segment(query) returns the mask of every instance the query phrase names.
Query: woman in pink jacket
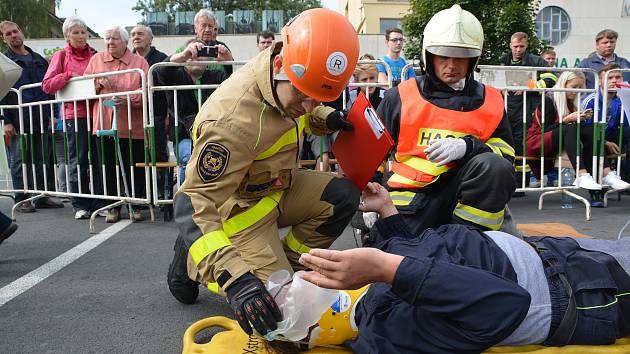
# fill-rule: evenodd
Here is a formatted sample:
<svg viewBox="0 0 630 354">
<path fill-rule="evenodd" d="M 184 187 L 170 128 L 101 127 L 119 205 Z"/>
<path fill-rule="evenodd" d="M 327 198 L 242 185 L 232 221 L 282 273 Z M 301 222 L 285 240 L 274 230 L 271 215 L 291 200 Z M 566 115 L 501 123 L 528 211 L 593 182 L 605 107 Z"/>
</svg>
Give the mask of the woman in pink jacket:
<svg viewBox="0 0 630 354">
<path fill-rule="evenodd" d="M 98 165 L 97 160 L 95 139 L 91 139 L 91 124 L 88 124 L 85 100 L 76 103 L 70 102 L 64 104 L 62 116 L 64 120 L 69 155 L 64 158 L 68 163 L 68 168 L 70 192 L 86 194 L 90 194 L 90 177 L 89 170 L 91 162 L 95 172 Z M 62 28 L 64 36 L 68 44 L 65 48 L 52 56 L 51 61 L 42 83 L 43 91 L 49 94 L 53 94 L 65 87 L 71 78 L 83 75 L 89 61 L 96 52 L 87 42 L 87 26 L 84 21 L 71 15 L 64 22 Z M 75 219 L 85 219 L 90 217 L 91 212 L 104 205 L 102 200 L 91 198 L 73 198 L 72 203 L 75 210 Z M 100 180 L 100 174 L 94 173 L 93 194 L 102 194 L 102 184 Z M 80 188 L 77 176 L 77 162 L 79 167 L 80 183 Z M 91 149 L 92 153 L 91 159 L 88 155 Z M 65 176 L 65 169 L 61 173 Z"/>
<path fill-rule="evenodd" d="M 131 180 L 130 166 L 138 162 L 144 162 L 143 102 L 141 94 L 130 95 L 113 95 L 103 99 L 112 99 L 116 102 L 117 116 L 117 125 L 120 148 L 123 158 L 130 193 L 133 193 L 132 183 L 135 189 L 134 198 L 146 198 L 145 168 L 134 168 L 135 178 Z M 84 74 L 106 73 L 131 69 L 142 69 L 146 77 L 149 67 L 145 59 L 141 56 L 132 53 L 127 47 L 129 36 L 128 32 L 122 27 L 116 26 L 105 30 L 106 51 L 94 55 L 88 64 Z M 138 72 L 122 74 L 113 74 L 100 77 L 95 80 L 97 94 L 104 94 L 140 90 L 142 86 L 142 79 Z M 108 195 L 117 195 L 117 176 L 115 166 L 117 158 L 113 137 L 103 137 L 98 145 L 99 150 L 99 156 L 103 157 L 106 174 L 104 184 Z M 95 104 L 92 113 L 94 130 L 111 130 L 114 114 L 113 109 Z M 120 206 L 109 210 L 106 222 L 117 222 L 120 218 Z M 136 221 L 141 220 L 142 216 L 136 207 L 133 217 Z M 121 184 L 121 195 L 125 192 Z M 129 159 L 131 149 L 133 160 Z"/>
</svg>

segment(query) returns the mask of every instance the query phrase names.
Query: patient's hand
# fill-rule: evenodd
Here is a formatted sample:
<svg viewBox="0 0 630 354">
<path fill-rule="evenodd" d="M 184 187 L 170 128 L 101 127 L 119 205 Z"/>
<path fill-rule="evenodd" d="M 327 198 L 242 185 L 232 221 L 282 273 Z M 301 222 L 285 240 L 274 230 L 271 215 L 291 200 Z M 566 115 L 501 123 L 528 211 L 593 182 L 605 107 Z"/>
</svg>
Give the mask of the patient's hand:
<svg viewBox="0 0 630 354">
<path fill-rule="evenodd" d="M 299 261 L 303 265 L 313 270 L 302 275 L 304 279 L 318 286 L 326 288 L 352 290 L 376 282 L 392 283 L 398 266 L 404 257 L 384 252 L 375 248 L 357 248 L 343 251 L 320 249 L 313 249 L 308 253 L 302 254 Z"/>
<path fill-rule="evenodd" d="M 382 219 L 398 213 L 386 189 L 381 185 L 374 182 L 369 182 L 362 194 L 362 201 L 359 206 L 359 211 L 370 212 L 378 212 Z"/>
</svg>

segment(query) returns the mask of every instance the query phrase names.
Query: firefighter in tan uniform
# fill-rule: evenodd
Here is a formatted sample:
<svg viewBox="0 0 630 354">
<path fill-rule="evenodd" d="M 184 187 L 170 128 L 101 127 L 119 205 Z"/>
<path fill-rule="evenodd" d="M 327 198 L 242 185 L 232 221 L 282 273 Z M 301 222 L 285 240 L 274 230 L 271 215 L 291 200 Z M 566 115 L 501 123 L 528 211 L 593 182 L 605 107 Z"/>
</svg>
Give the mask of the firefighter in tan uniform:
<svg viewBox="0 0 630 354">
<path fill-rule="evenodd" d="M 500 91 L 474 81 L 473 74 L 483 48 L 483 30 L 479 21 L 469 12 L 461 9 L 459 4 L 436 14 L 425 27 L 423 38 L 423 57 L 427 73 L 415 79 L 403 81 L 399 86 L 388 91 L 377 110 L 397 143 L 394 163 L 387 184 L 395 204 L 414 234 L 419 234 L 426 229 L 449 223 L 467 224 L 485 230 L 499 230 L 503 224 L 505 208 L 516 185 L 512 174 L 514 153 L 509 121 L 505 113 Z M 379 239 L 375 232 L 371 237 Z"/>
<path fill-rule="evenodd" d="M 175 246 L 175 255 L 169 269 L 168 280 L 169 288 L 174 297 L 182 303 L 192 303 L 197 299 L 199 282 L 215 292 L 224 292 L 243 329 L 251 335 L 253 326 L 262 335 L 277 327 L 276 322 L 281 320 L 281 314 L 262 283 L 275 271 L 281 269 L 293 270 L 304 269 L 298 262 L 300 255 L 314 247 L 327 249 L 342 232 L 357 209 L 360 191 L 348 180 L 328 173 L 298 169 L 298 157 L 304 131 L 316 134 L 326 134 L 336 130 L 352 130 L 352 125 L 344 120 L 343 113 L 321 105 L 319 101 L 331 101 L 337 98 L 346 86 L 357 64 L 359 45 L 357 35 L 351 24 L 342 15 L 327 9 L 315 9 L 302 12 L 282 29 L 282 42 L 275 43 L 237 71 L 217 89 L 205 103 L 196 118 L 191 134 L 194 144 L 191 158 L 187 166 L 185 181 L 174 199 L 175 217 L 180 233 Z M 277 228 L 290 227 L 288 235 L 280 240 Z"/>
</svg>

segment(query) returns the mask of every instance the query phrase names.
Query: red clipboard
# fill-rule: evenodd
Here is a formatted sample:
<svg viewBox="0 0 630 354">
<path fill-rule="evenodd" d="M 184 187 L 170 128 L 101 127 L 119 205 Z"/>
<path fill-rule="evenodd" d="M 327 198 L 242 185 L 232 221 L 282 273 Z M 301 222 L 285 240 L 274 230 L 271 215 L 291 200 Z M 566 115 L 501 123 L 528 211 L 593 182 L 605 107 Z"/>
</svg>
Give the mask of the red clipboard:
<svg viewBox="0 0 630 354">
<path fill-rule="evenodd" d="M 354 126 L 353 131 L 340 131 L 332 146 L 333 153 L 345 175 L 362 191 L 394 146 L 394 142 L 376 112 L 363 92 L 360 92 L 351 109 L 347 118 Z"/>
</svg>

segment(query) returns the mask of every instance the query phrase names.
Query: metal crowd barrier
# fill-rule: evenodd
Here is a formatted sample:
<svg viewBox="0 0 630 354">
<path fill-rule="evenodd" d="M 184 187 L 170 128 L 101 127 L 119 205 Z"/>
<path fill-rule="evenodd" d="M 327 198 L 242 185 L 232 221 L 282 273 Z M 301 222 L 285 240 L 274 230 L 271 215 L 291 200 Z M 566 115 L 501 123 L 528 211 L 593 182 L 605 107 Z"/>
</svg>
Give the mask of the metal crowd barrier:
<svg viewBox="0 0 630 354">
<path fill-rule="evenodd" d="M 627 119 L 625 111 L 622 106 L 620 114 L 618 137 L 617 141 L 618 151 L 616 159 L 616 170 L 620 177 L 622 176 L 622 149 L 625 147 L 630 149 L 630 142 L 626 145 L 624 144 L 623 137 L 623 133 L 624 123 Z M 600 124 L 600 139 L 601 143 L 600 148 L 604 156 L 606 155 L 604 144 L 605 144 L 605 136 L 607 125 L 605 119 L 608 115 L 608 95 L 606 94 L 602 94 L 602 114 L 603 120 Z M 606 72 L 604 78 L 603 87 L 606 87 L 606 93 L 610 91 L 616 92 L 617 88 L 608 88 L 608 75 L 614 72 L 618 72 L 623 76 L 623 72 L 630 72 L 630 68 L 623 69 L 613 69 Z M 604 193 L 603 202 L 606 207 L 608 203 L 608 195 L 619 191 L 610 189 Z M 604 162 L 601 158 L 599 169 L 600 173 L 599 178 L 600 184 L 603 177 Z M 630 169 L 630 164 L 628 164 L 628 158 L 630 158 L 630 151 L 626 151 L 625 154 L 626 163 Z M 600 80 L 596 72 L 595 76 L 597 80 Z M 597 99 L 600 96 L 596 94 Z M 597 107 L 597 100 L 595 104 Z"/>
<path fill-rule="evenodd" d="M 527 125 L 528 113 L 532 113 L 527 110 L 528 92 L 537 93 L 544 96 L 548 93 L 559 92 L 577 92 L 577 107 L 578 116 L 581 112 L 581 100 L 584 94 L 597 93 L 597 87 L 599 87 L 599 80 L 594 69 L 567 68 L 517 67 L 479 65 L 481 82 L 483 82 L 485 72 L 490 72 L 489 76 L 500 82 L 504 78 L 497 78 L 496 74 L 501 72 L 505 74 L 514 73 L 522 80 L 524 74 L 531 74 L 531 81 L 536 82 L 538 72 L 552 72 L 559 76 L 561 72 L 569 71 L 594 73 L 596 80 L 594 89 L 541 88 L 531 87 L 534 85 L 510 85 L 510 78 L 506 74 L 504 86 L 499 85 L 493 86 L 503 93 L 506 112 L 508 107 L 509 91 L 522 91 L 522 140 L 513 142 L 521 145 L 523 155 L 515 157 L 515 166 L 520 167 L 521 187 L 516 189 L 517 192 L 543 192 L 539 197 L 538 209 L 542 210 L 544 197 L 553 194 L 565 194 L 583 203 L 586 209 L 586 221 L 591 219 L 591 208 L 589 200 L 573 192 L 581 187 L 570 185 L 562 185 L 561 173 L 562 169 L 562 153 L 564 149 L 561 135 L 559 143 L 559 150 L 556 163 L 558 172 L 558 186 L 543 186 L 542 178 L 545 174 L 544 137 L 545 112 L 546 110 L 544 97 L 541 98 L 541 156 L 527 156 L 526 151 Z M 528 165 L 540 162 L 541 177 L 540 186 L 536 187 L 529 187 L 529 180 L 526 180 Z M 601 160 L 596 147 L 597 138 L 593 139 L 592 173 L 594 178 L 597 173 L 597 162 Z M 577 166 L 573 166 L 576 172 L 576 178 L 579 174 L 580 166 L 580 124 L 577 124 Z M 598 106 L 599 97 L 595 94 L 595 108 L 593 114 L 595 128 L 600 123 L 595 120 L 599 117 Z M 564 124 L 560 119 L 559 127 L 560 133 Z"/>
<path fill-rule="evenodd" d="M 13 199 L 11 193 L 20 192 L 22 190 L 13 190 L 13 184 L 12 177 L 10 171 L 10 166 L 12 157 L 7 149 L 7 141 L 6 135 L 4 132 L 5 124 L 4 119 L 0 124 L 0 128 L 4 137 L 3 141 L 4 141 L 5 150 L 4 151 L 7 158 L 7 165 L 2 167 L 6 169 L 7 173 L 1 175 L 2 179 L 1 178 L 2 185 L 0 185 L 0 196 L 5 196 Z M 0 116 L 4 117 L 6 111 L 11 109 L 15 110 L 19 109 L 19 104 L 13 105 L 0 105 Z M 12 87 L 7 95 L 12 94 L 17 98 L 19 94 L 18 90 Z"/>
<path fill-rule="evenodd" d="M 94 221 L 99 212 L 125 204 L 129 205 L 129 214 L 132 215 L 132 204 L 148 206 L 154 221 L 153 205 L 172 204 L 172 197 L 160 198 L 157 174 L 157 168 L 173 168 L 178 186 L 181 182 L 178 171 L 182 167 L 177 147 L 179 140 L 177 129 L 179 124 L 177 94 L 173 95 L 175 135 L 174 150 L 175 162 L 156 161 L 156 139 L 167 139 L 155 136 L 155 119 L 153 92 L 167 91 L 215 89 L 220 85 L 157 86 L 153 81 L 153 73 L 159 66 L 183 66 L 193 64 L 244 65 L 246 61 L 211 62 L 160 63 L 153 65 L 146 74 L 140 69 L 133 69 L 95 74 L 72 78 L 70 82 L 137 73 L 141 79 L 141 87 L 135 90 L 81 96 L 81 98 L 57 98 L 33 102 L 25 102 L 24 93 L 34 89 L 41 89 L 42 83 L 28 84 L 12 91 L 18 98 L 18 104 L 0 106 L 0 114 L 9 109 L 18 110 L 19 124 L 18 137 L 14 140 L 20 144 L 20 156 L 23 188 L 12 188 L 12 173 L 8 173 L 6 186 L 0 186 L 0 194 L 19 193 L 28 194 L 27 198 L 16 203 L 11 212 L 15 219 L 16 208 L 23 204 L 48 196 L 67 198 L 91 198 L 113 202 L 93 212 L 90 221 L 90 231 L 94 232 Z M 143 133 L 143 156 L 134 156 L 131 144 L 127 153 L 119 148 L 117 127 L 105 130 L 98 127 L 104 127 L 103 114 L 106 106 L 110 107 L 114 96 L 126 101 L 126 105 L 118 106 L 117 111 L 127 108 L 127 123 L 130 141 L 140 139 L 132 139 L 132 120 L 142 119 Z M 78 157 L 71 159 L 68 140 L 72 135 L 76 139 L 80 133 L 76 121 L 85 118 L 87 127 L 88 166 L 84 166 L 78 161 Z M 103 152 L 104 140 L 113 137 L 115 154 L 120 154 L 119 159 L 114 156 L 115 166 L 105 166 Z M 141 95 L 142 117 L 132 116 L 132 95 Z M 391 87 L 391 68 L 381 60 L 359 62 L 385 64 L 390 80 L 385 84 L 353 84 L 353 86 L 380 86 Z M 143 168 L 145 175 L 142 184 L 147 195 L 137 195 L 138 183 L 135 168 Z M 128 154 L 129 167 L 129 178 L 124 178 L 125 174 L 122 164 L 122 154 Z M 64 103 L 72 103 L 74 107 L 74 118 L 66 118 Z M 115 168 L 116 183 L 107 182 L 106 168 Z M 100 120 L 94 127 L 92 105 L 98 105 Z M 83 180 L 81 169 L 88 169 L 89 188 L 85 190 Z M 77 117 L 78 104 L 86 104 L 86 117 Z M 61 134 L 63 142 L 63 152 L 57 151 L 56 140 Z M 74 120 L 74 131 L 66 129 L 66 120 Z M 66 181 L 65 189 L 59 188 L 57 181 L 64 176 Z M 94 182 L 102 178 L 102 191 L 98 191 Z M 58 118 L 63 121 L 61 132 L 56 130 Z M 77 190 L 71 190 L 71 184 L 76 182 Z M 94 141 L 99 149 L 92 149 Z M 59 167 L 65 160 L 64 167 Z M 203 102 L 198 102 L 200 108 Z"/>
<path fill-rule="evenodd" d="M 148 92 L 149 122 L 147 127 L 149 131 L 150 145 L 152 149 L 150 153 L 151 158 L 149 163 L 152 171 L 151 175 L 152 195 L 154 205 L 167 205 L 173 203 L 172 196 L 175 192 L 177 187 L 182 183 L 179 172 L 182 167 L 181 159 L 179 155 L 178 148 L 180 138 L 178 133 L 179 117 L 177 95 L 174 93 L 181 90 L 196 90 L 199 92 L 206 89 L 215 89 L 221 85 L 216 84 L 212 85 L 168 85 L 170 86 L 158 85 L 153 82 L 153 73 L 158 67 L 171 66 L 179 67 L 194 64 L 207 64 L 210 62 L 198 62 L 172 63 L 164 62 L 155 64 L 149 69 L 148 76 Z M 153 104 L 153 92 L 164 91 L 173 92 L 173 110 L 175 115 L 174 119 L 175 139 L 173 146 L 175 161 L 165 162 L 156 160 L 155 147 L 155 114 Z M 177 182 L 172 185 L 172 192 L 168 198 L 165 193 L 161 197 L 159 191 L 165 189 L 159 185 L 157 176 L 159 168 L 175 169 L 169 172 L 168 179 L 173 179 Z M 390 79 L 388 83 L 351 83 L 351 87 L 371 87 L 380 86 L 388 88 L 392 87 L 391 76 L 391 69 L 387 63 L 381 60 L 360 60 L 357 64 L 383 64 L 385 67 Z M 315 160 L 300 160 L 300 166 L 319 165 L 319 170 L 323 170 L 323 164 Z M 242 65 L 247 62 L 228 61 L 222 62 L 211 61 L 212 64 L 227 65 Z M 344 90 L 343 104 L 346 108 L 347 100 Z M 198 102 L 200 109 L 203 102 Z M 337 163 L 334 159 L 330 163 Z"/>
<path fill-rule="evenodd" d="M 118 111 L 127 108 L 127 132 L 130 144 L 127 157 L 131 163 L 135 159 L 146 160 L 147 154 L 146 149 L 143 157 L 134 157 L 131 141 L 140 139 L 133 139 L 132 120 L 142 119 L 143 125 L 147 121 L 146 96 L 146 75 L 141 69 L 128 69 L 119 71 L 87 75 L 71 79 L 75 81 L 133 74 L 140 75 L 141 87 L 129 91 L 87 95 L 79 99 L 55 99 L 25 103 L 23 98 L 25 90 L 41 89 L 42 83 L 24 85 L 18 89 L 19 138 L 22 167 L 23 189 L 0 190 L 0 192 L 17 192 L 31 195 L 13 206 L 12 213 L 14 219 L 16 208 L 21 204 L 34 201 L 45 196 L 91 198 L 114 202 L 93 212 L 90 222 L 90 231 L 94 232 L 94 219 L 99 212 L 125 204 L 129 207 L 130 218 L 133 213 L 132 204 L 145 205 L 150 209 L 152 221 L 154 216 L 149 193 L 150 189 L 148 176 L 146 167 L 144 182 L 135 181 L 136 172 L 130 163 L 130 178 L 124 178 L 125 172 L 122 163 L 122 155 L 127 152 L 121 151 L 119 144 L 119 131 L 115 123 L 110 129 L 106 130 L 92 126 L 92 115 L 91 104 L 97 104 L 100 111 L 99 127 L 104 127 L 103 114 L 105 105 L 116 97 L 127 102 L 114 109 L 113 120 L 117 123 Z M 92 139 L 97 139 L 99 156 L 95 155 L 90 147 L 88 152 L 89 190 L 83 190 L 81 183 L 81 164 L 77 161 L 76 170 L 70 170 L 70 153 L 68 149 L 68 138 L 71 133 L 78 140 L 77 103 L 85 103 L 86 107 L 87 140 L 89 148 Z M 66 164 L 64 172 L 67 183 L 65 191 L 57 189 L 58 175 L 55 140 L 56 134 L 62 134 L 64 141 L 64 152 Z M 109 185 L 106 176 L 106 169 L 104 151 L 107 136 L 114 138 L 115 164 L 116 185 Z M 66 120 L 64 103 L 74 103 L 74 132 L 68 132 L 64 123 L 62 133 L 55 131 L 56 119 Z M 143 117 L 132 116 L 132 99 L 133 95 L 141 95 L 140 103 Z M 78 190 L 73 193 L 70 189 L 70 181 L 75 173 Z M 146 196 L 137 195 L 136 190 L 140 182 L 146 190 Z M 98 179 L 97 173 L 102 179 L 102 192 L 98 192 L 94 182 Z M 100 163 L 100 172 L 93 169 L 96 161 Z M 143 146 L 147 146 L 146 135 L 143 128 Z M 26 125 L 25 110 L 28 110 L 28 128 L 24 129 Z M 55 116 L 56 106 L 60 106 L 60 116 Z M 54 186 L 50 185 L 49 176 L 54 175 Z M 40 172 L 43 185 L 39 184 L 38 177 Z M 39 112 L 39 118 L 33 114 L 36 108 Z M 38 143 L 38 151 L 33 151 Z M 44 116 L 45 109 L 50 111 Z M 40 129 L 34 128 L 37 123 Z M 51 158 L 54 163 L 50 165 Z M 111 143 L 108 139 L 107 146 Z"/>
<path fill-rule="evenodd" d="M 415 74 L 416 70 L 421 70 L 421 67 L 417 66 L 413 66 L 415 65 L 411 62 L 409 63 L 408 63 L 402 68 L 401 73 L 401 81 L 404 81 L 409 79 L 411 78 L 404 78 L 402 74 L 407 72 L 407 70 L 412 69 L 414 72 Z"/>
<path fill-rule="evenodd" d="M 200 98 L 202 90 L 213 89 L 219 88 L 220 84 L 210 84 L 204 85 L 200 84 L 186 85 L 157 85 L 153 80 L 153 74 L 156 69 L 160 67 L 183 67 L 189 65 L 245 65 L 247 61 L 192 61 L 183 63 L 163 62 L 152 65 L 149 69 L 148 74 L 148 98 L 149 120 L 147 125 L 150 141 L 150 159 L 152 195 L 154 205 L 172 204 L 176 186 L 180 186 L 182 182 L 180 176 L 179 172 L 182 167 L 178 146 L 180 141 L 179 132 L 179 105 L 177 92 L 187 90 L 196 90 Z M 173 93 L 173 104 L 175 141 L 173 141 L 173 147 L 175 158 L 175 162 L 167 161 L 157 161 L 155 147 L 155 117 L 153 97 L 153 92 L 167 92 L 170 91 Z M 168 183 L 174 177 L 176 181 L 176 185 L 166 187 L 159 185 L 158 178 L 158 168 L 174 169 L 175 177 L 169 172 L 166 177 Z M 158 191 L 168 189 L 170 196 L 165 193 L 161 197 Z M 198 99 L 198 112 L 204 103 Z"/>
</svg>

